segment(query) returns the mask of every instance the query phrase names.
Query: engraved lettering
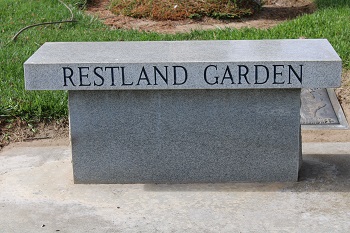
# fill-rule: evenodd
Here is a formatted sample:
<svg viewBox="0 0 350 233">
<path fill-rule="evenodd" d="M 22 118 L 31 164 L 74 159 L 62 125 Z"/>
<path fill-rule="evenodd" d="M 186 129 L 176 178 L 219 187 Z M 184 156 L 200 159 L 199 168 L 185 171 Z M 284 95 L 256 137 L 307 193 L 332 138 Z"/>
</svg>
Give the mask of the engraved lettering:
<svg viewBox="0 0 350 233">
<path fill-rule="evenodd" d="M 213 82 L 209 82 L 207 76 L 207 71 L 209 67 L 214 67 L 217 72 L 217 66 L 215 65 L 210 65 L 206 67 L 204 71 L 204 79 L 207 84 L 212 85 L 218 84 L 218 80 L 219 78 L 220 77 L 216 76 L 214 78 L 215 81 Z"/>
<path fill-rule="evenodd" d="M 119 67 L 105 67 L 105 71 L 107 71 L 107 69 L 110 69 L 111 71 L 111 86 L 115 86 L 115 82 L 114 84 L 115 79 L 113 78 L 115 78 L 114 73 L 114 69 L 118 69 L 119 71 Z"/>
<path fill-rule="evenodd" d="M 244 77 L 247 84 L 250 84 L 247 78 L 247 74 L 249 73 L 249 68 L 247 66 L 243 65 L 238 65 L 239 69 L 239 80 L 238 84 L 242 84 L 241 82 L 241 78 Z M 242 68 L 246 69 L 245 70 L 245 73 L 242 73 Z"/>
<path fill-rule="evenodd" d="M 233 78 L 233 77 L 230 70 L 229 66 L 227 66 L 223 77 L 221 83 L 222 84 L 224 84 L 224 80 L 227 79 L 231 80 L 231 84 L 235 84 Z"/>
<path fill-rule="evenodd" d="M 298 65 L 300 66 L 300 70 L 299 75 L 297 73 L 291 65 L 288 65 L 289 71 L 289 79 L 288 84 L 291 84 L 291 71 L 293 72 L 295 77 L 297 78 L 300 83 L 301 85 L 302 83 L 303 69 L 303 65 Z"/>
<path fill-rule="evenodd" d="M 84 84 L 83 82 L 83 78 L 86 78 L 88 81 L 88 73 L 84 73 L 83 74 L 84 70 L 89 71 L 89 67 L 78 67 L 79 71 L 79 78 L 80 82 L 79 86 L 91 86 L 91 82 Z"/>
<path fill-rule="evenodd" d="M 103 68 L 101 67 L 95 67 L 94 70 L 94 74 L 98 77 L 99 77 L 101 81 L 100 82 L 99 84 L 94 81 L 94 86 L 102 86 L 104 83 L 104 77 L 96 71 L 98 70 L 98 69 L 103 72 Z"/>
<path fill-rule="evenodd" d="M 266 66 L 262 65 L 254 65 L 255 67 L 255 83 L 253 84 L 264 84 L 268 81 L 269 77 L 269 70 Z M 260 83 L 258 80 L 260 76 L 259 68 L 264 68 L 265 70 L 266 75 L 265 80 L 260 80 Z"/>
<path fill-rule="evenodd" d="M 173 66 L 174 77 L 174 81 L 173 85 L 183 85 L 187 80 L 188 76 L 186 68 L 182 66 Z M 184 73 L 183 80 L 182 82 L 178 82 L 178 74 L 177 70 L 180 69 L 184 72 L 182 73 Z"/>
<path fill-rule="evenodd" d="M 284 68 L 284 65 L 273 65 L 274 74 L 273 79 L 273 81 L 274 79 L 273 84 L 284 84 L 285 82 L 286 81 L 277 82 L 277 75 L 278 75 L 282 76 L 282 72 L 277 72 L 277 68 L 280 67 Z"/>
<path fill-rule="evenodd" d="M 159 69 L 155 66 L 153 66 L 154 68 L 154 85 L 158 85 L 157 82 L 157 74 L 159 74 L 159 75 L 163 80 L 167 85 L 168 83 L 168 66 L 164 66 L 165 68 L 165 76 L 163 75 Z"/>
<path fill-rule="evenodd" d="M 125 70 L 124 72 L 125 67 L 120 67 L 121 71 L 122 76 L 121 74 L 122 84 L 120 85 L 124 86 L 128 86 L 133 85 L 133 82 L 129 83 L 126 83 L 125 76 Z"/>
<path fill-rule="evenodd" d="M 68 78 L 72 85 L 75 86 L 76 86 L 72 80 L 73 72 L 73 70 L 71 68 L 67 67 L 62 67 L 63 69 L 64 85 L 62 86 L 67 86 L 67 78 Z M 70 74 L 67 74 L 67 70 L 69 70 Z"/>
<path fill-rule="evenodd" d="M 140 85 L 140 81 L 142 80 L 147 81 L 147 85 L 151 85 L 151 84 L 145 69 L 144 66 L 143 66 L 139 77 L 137 85 Z M 143 76 L 145 77 L 142 77 Z"/>
</svg>

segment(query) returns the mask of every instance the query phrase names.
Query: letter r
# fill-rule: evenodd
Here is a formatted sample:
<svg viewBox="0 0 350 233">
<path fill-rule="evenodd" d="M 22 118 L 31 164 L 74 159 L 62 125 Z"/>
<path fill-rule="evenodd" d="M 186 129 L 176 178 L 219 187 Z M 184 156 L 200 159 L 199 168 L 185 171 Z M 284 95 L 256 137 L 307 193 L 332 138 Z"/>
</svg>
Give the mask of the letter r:
<svg viewBox="0 0 350 233">
<path fill-rule="evenodd" d="M 75 86 L 75 85 L 72 80 L 73 72 L 73 70 L 71 68 L 67 67 L 61 67 L 63 68 L 64 84 L 63 86 L 68 86 L 67 83 L 67 79 L 69 79 L 72 85 Z M 67 70 L 69 70 L 70 74 L 67 74 Z"/>
</svg>

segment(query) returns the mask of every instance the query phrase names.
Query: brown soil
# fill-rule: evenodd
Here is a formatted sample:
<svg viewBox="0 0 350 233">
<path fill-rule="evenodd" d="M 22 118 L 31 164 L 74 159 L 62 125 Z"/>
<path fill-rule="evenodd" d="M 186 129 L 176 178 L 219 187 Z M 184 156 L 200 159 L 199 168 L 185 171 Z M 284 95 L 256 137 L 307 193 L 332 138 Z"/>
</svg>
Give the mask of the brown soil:
<svg viewBox="0 0 350 233">
<path fill-rule="evenodd" d="M 200 21 L 190 20 L 190 19 L 178 21 L 154 21 L 147 19 L 138 19 L 122 16 L 114 16 L 107 8 L 109 0 L 94 0 L 92 5 L 88 8 L 87 12 L 94 15 L 102 20 L 108 25 L 116 29 L 133 29 L 145 31 L 152 31 L 164 33 L 170 33 L 187 32 L 196 29 L 207 29 L 231 27 L 236 28 L 248 27 L 263 28 L 267 28 L 272 27 L 282 22 L 296 17 L 303 14 L 311 13 L 316 9 L 311 0 L 268 0 L 260 13 L 252 17 L 238 20 L 223 21 L 206 18 Z M 47 122 L 40 122 L 32 125 L 18 119 L 10 123 L 6 123 L 0 119 L 0 150 L 5 146 L 15 142 L 21 142 L 15 146 L 46 146 L 69 145 L 69 131 L 68 120 L 64 120 Z M 302 130 L 303 142 L 350 142 L 350 129 L 348 130 Z M 336 93 L 346 115 L 350 120 L 350 71 L 344 71 L 342 87 L 337 89 Z"/>
<path fill-rule="evenodd" d="M 55 120 L 48 122 L 42 122 L 28 123 L 18 118 L 9 122 L 0 119 L 0 152 L 3 147 L 8 145 L 14 142 L 20 142 L 24 145 L 29 144 L 42 146 L 47 145 L 52 146 L 65 145 L 69 145 L 69 125 L 67 119 Z"/>
<path fill-rule="evenodd" d="M 154 20 L 181 20 L 189 18 L 193 18 L 200 19 L 205 16 L 210 16 L 216 18 L 224 19 L 238 18 L 253 15 L 259 8 L 259 4 L 254 0 L 235 1 L 231 0 L 167 0 L 118 0 L 111 4 L 110 10 L 117 15 L 125 15 L 137 18 L 148 18 Z"/>
<path fill-rule="evenodd" d="M 162 33 L 171 33 L 188 32 L 197 29 L 211 29 L 228 27 L 233 28 L 251 27 L 260 28 L 267 28 L 272 27 L 284 21 L 294 18 L 303 14 L 311 13 L 316 9 L 311 0 L 267 0 L 261 12 L 251 17 L 238 19 L 239 20 L 218 20 L 209 18 L 205 18 L 199 21 L 190 19 L 173 21 L 168 20 L 164 21 L 156 21 L 148 19 L 139 19 L 118 15 L 114 15 L 108 8 L 110 0 L 94 0 L 86 12 L 100 18 L 107 25 L 115 29 L 132 29 L 144 31 L 152 31 Z"/>
</svg>

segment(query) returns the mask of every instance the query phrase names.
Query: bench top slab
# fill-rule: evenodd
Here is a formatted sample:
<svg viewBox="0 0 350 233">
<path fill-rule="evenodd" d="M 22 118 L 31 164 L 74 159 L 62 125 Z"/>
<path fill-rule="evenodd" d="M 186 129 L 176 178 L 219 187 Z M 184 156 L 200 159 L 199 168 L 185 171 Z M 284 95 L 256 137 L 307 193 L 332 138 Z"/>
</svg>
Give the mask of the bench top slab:
<svg viewBox="0 0 350 233">
<path fill-rule="evenodd" d="M 324 39 L 301 39 L 293 40 L 288 39 L 284 40 L 249 40 L 227 41 L 175 41 L 119 42 L 54 42 L 46 43 L 24 63 L 26 89 L 33 90 L 74 90 L 137 89 L 227 89 L 250 88 L 292 88 L 339 87 L 341 78 L 341 60 L 328 41 Z"/>
</svg>

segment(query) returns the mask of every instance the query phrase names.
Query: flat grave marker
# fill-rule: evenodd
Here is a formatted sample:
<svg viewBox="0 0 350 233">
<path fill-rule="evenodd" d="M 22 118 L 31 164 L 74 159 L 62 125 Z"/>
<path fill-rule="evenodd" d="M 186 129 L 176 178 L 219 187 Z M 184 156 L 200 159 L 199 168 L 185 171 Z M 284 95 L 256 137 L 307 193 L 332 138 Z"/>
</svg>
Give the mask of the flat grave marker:
<svg viewBox="0 0 350 233">
<path fill-rule="evenodd" d="M 331 88 L 315 88 L 311 89 L 302 89 L 301 94 L 301 119 L 302 129 L 348 129 L 348 123 L 342 108 L 333 89 Z"/>
</svg>

